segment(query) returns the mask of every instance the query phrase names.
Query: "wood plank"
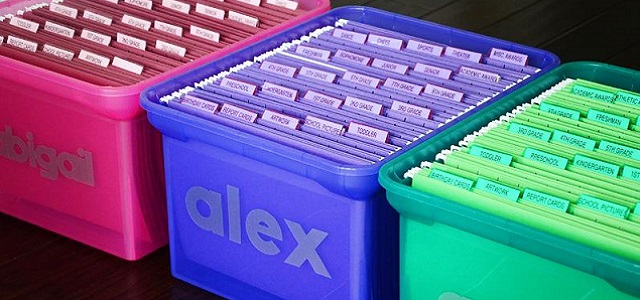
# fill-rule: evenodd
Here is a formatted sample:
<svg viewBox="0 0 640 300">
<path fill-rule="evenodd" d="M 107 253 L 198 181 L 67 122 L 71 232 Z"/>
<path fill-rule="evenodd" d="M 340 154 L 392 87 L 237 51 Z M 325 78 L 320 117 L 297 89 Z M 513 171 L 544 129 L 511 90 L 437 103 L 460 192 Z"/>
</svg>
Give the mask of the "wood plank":
<svg viewBox="0 0 640 300">
<path fill-rule="evenodd" d="M 640 43 L 636 43 L 616 54 L 610 57 L 605 60 L 607 63 L 629 68 L 637 70 L 640 70 Z"/>
<path fill-rule="evenodd" d="M 62 237 L 40 228 L 36 226 L 14 218 L 10 216 L 0 213 L 0 227 L 1 231 L 0 238 L 0 267 L 25 255 L 43 248 L 52 243 L 59 241 Z"/>
<path fill-rule="evenodd" d="M 378 8 L 383 10 L 400 14 L 417 18 L 419 18 L 456 1 L 452 0 L 424 1 L 398 0 L 394 1 L 382 0 L 375 0 L 367 3 L 367 6 Z"/>
</svg>

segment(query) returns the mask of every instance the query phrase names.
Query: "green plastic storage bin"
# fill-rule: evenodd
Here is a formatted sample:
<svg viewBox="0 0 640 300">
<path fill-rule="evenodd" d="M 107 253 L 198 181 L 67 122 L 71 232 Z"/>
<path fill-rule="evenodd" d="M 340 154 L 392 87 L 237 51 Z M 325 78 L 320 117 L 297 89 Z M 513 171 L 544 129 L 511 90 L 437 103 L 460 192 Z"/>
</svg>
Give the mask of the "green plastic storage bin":
<svg viewBox="0 0 640 300">
<path fill-rule="evenodd" d="M 386 189 L 388 202 L 400 213 L 400 263 L 401 299 L 438 299 L 442 300 L 469 299 L 636 299 L 640 296 L 640 262 L 630 261 L 550 233 L 541 231 L 482 211 L 411 188 L 410 180 L 402 178 L 405 172 L 426 160 L 433 161 L 436 154 L 456 143 L 464 137 L 521 104 L 528 101 L 565 78 L 581 78 L 633 91 L 640 92 L 640 72 L 600 63 L 588 62 L 576 62 L 562 65 L 458 124 L 386 164 L 379 173 L 380 184 Z"/>
</svg>

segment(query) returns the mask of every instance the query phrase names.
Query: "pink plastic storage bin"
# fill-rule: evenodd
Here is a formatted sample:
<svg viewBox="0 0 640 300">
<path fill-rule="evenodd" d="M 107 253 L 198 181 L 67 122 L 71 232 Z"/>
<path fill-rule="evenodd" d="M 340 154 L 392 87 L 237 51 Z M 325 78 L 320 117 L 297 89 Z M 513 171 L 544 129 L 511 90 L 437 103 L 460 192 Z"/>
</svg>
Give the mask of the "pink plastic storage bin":
<svg viewBox="0 0 640 300">
<path fill-rule="evenodd" d="M 139 105 L 139 94 L 143 89 L 267 37 L 328 10 L 330 6 L 329 0 L 299 0 L 300 6 L 306 13 L 245 40 L 148 80 L 129 86 L 115 88 L 98 86 L 65 76 L 18 61 L 0 56 L 0 212 L 13 216 L 128 260 L 136 260 L 167 243 L 167 223 L 164 178 L 162 164 L 161 135 L 150 126 L 144 112 Z M 0 1 L 0 15 L 14 12 L 37 1 Z"/>
</svg>

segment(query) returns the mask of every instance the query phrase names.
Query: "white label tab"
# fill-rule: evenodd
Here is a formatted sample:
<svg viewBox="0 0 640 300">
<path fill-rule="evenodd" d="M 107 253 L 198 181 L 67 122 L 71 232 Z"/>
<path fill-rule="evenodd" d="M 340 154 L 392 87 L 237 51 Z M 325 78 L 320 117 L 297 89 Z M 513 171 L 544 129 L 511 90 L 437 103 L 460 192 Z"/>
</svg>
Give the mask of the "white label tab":
<svg viewBox="0 0 640 300">
<path fill-rule="evenodd" d="M 237 1 L 249 4 L 255 6 L 259 7 L 260 6 L 261 0 L 237 0 Z"/>
<path fill-rule="evenodd" d="M 109 66 L 110 60 L 109 58 L 96 54 L 85 50 L 81 50 L 78 56 L 79 59 L 105 68 Z"/>
<path fill-rule="evenodd" d="M 411 94 L 418 95 L 422 92 L 422 86 L 398 80 L 391 78 L 387 78 L 389 79 L 386 79 L 383 86 L 396 90 L 409 93 Z"/>
<path fill-rule="evenodd" d="M 56 3 L 50 3 L 49 6 L 49 10 L 53 12 L 67 16 L 71 18 L 76 19 L 78 14 L 78 10 L 77 9 L 66 6 Z"/>
<path fill-rule="evenodd" d="M 427 84 L 424 91 L 424 94 L 434 96 L 438 98 L 440 98 L 454 101 L 459 102 L 461 102 L 464 95 L 462 92 L 459 92 L 441 87 L 432 85 L 431 84 Z"/>
<path fill-rule="evenodd" d="M 0 36 L 0 45 L 2 45 L 2 42 L 3 44 L 5 38 L 3 37 L 5 36 Z"/>
<path fill-rule="evenodd" d="M 185 57 L 186 53 L 186 48 L 178 46 L 159 40 L 157 40 L 155 46 L 156 49 L 172 54 L 182 57 Z"/>
<path fill-rule="evenodd" d="M 287 100 L 296 101 L 298 93 L 297 89 L 293 89 L 274 84 L 269 82 L 265 82 L 261 87 L 261 91 L 267 94 L 275 96 L 279 98 L 285 99 Z"/>
<path fill-rule="evenodd" d="M 403 40 L 377 35 L 372 33 L 368 36 L 366 44 L 373 45 L 392 49 L 396 50 L 400 50 L 401 49 L 403 44 Z"/>
<path fill-rule="evenodd" d="M 348 81 L 356 83 L 360 85 L 368 86 L 373 88 L 377 88 L 378 87 L 380 83 L 380 79 L 368 76 L 350 72 L 351 71 L 348 71 L 344 73 L 343 78 L 344 79 Z"/>
<path fill-rule="evenodd" d="M 166 7 L 173 10 L 186 14 L 189 14 L 191 7 L 189 4 L 173 0 L 162 0 L 162 6 Z"/>
<path fill-rule="evenodd" d="M 332 53 L 328 50 L 319 49 L 311 47 L 304 46 L 299 44 L 296 48 L 295 53 L 303 55 L 307 57 L 308 57 L 325 61 L 328 61 L 331 54 Z"/>
<path fill-rule="evenodd" d="M 445 56 L 451 57 L 463 60 L 468 61 L 479 63 L 482 57 L 482 54 L 480 53 L 469 51 L 453 47 L 447 47 L 445 50 Z"/>
<path fill-rule="evenodd" d="M 75 55 L 74 54 L 73 52 L 62 49 L 51 45 L 45 44 L 42 51 L 45 53 L 47 53 L 60 58 L 71 61 Z"/>
<path fill-rule="evenodd" d="M 202 111 L 207 112 L 212 114 L 216 112 L 219 106 L 219 104 L 214 102 L 209 101 L 188 95 L 185 95 L 181 100 L 181 104 L 195 108 Z"/>
<path fill-rule="evenodd" d="M 299 119 L 283 114 L 279 113 L 269 110 L 265 110 L 261 118 L 263 120 L 295 130 L 298 128 L 300 121 Z"/>
<path fill-rule="evenodd" d="M 371 58 L 369 57 L 357 54 L 340 49 L 340 50 L 336 51 L 336 52 L 332 60 L 334 60 L 338 59 L 347 61 L 353 63 L 367 66 L 371 60 Z"/>
<path fill-rule="evenodd" d="M 138 28 L 148 31 L 151 27 L 151 22 L 146 20 L 145 20 L 125 14 L 122 18 L 122 23 Z"/>
<path fill-rule="evenodd" d="M 353 122 L 351 122 L 347 132 L 351 134 L 380 142 L 385 143 L 387 142 L 389 134 L 388 132 L 380 129 L 375 128 L 365 125 Z"/>
<path fill-rule="evenodd" d="M 133 73 L 140 75 L 143 71 L 144 67 L 141 65 L 127 61 L 118 57 L 114 57 L 112 64 L 114 66 Z"/>
<path fill-rule="evenodd" d="M 93 41 L 93 42 L 107 46 L 110 44 L 111 40 L 111 36 L 106 35 L 98 33 L 86 29 L 82 29 L 81 37 L 87 40 Z"/>
<path fill-rule="evenodd" d="M 334 82 L 337 76 L 336 74 L 332 73 L 303 66 L 300 70 L 298 76 L 300 76 L 308 78 L 325 82 L 332 83 Z"/>
<path fill-rule="evenodd" d="M 183 32 L 183 28 L 179 26 L 177 26 L 163 22 L 156 20 L 154 22 L 154 29 L 171 34 L 177 36 L 182 37 Z"/>
<path fill-rule="evenodd" d="M 142 50 L 146 50 L 146 41 L 141 39 L 129 36 L 121 33 L 117 33 L 117 42 L 134 48 Z"/>
<path fill-rule="evenodd" d="M 129 4 L 144 8 L 150 10 L 152 9 L 153 1 L 149 0 L 124 0 L 124 2 Z"/>
<path fill-rule="evenodd" d="M 218 43 L 220 40 L 220 34 L 217 32 L 205 29 L 197 26 L 191 25 L 190 28 L 190 34 L 197 36 L 204 39 Z"/>
<path fill-rule="evenodd" d="M 110 26 L 112 23 L 112 19 L 108 17 L 86 10 L 84 10 L 83 15 L 82 17 L 89 20 Z"/>
<path fill-rule="evenodd" d="M 34 22 L 17 17 L 13 16 L 10 21 L 10 25 L 27 30 L 31 32 L 36 33 L 40 25 L 39 23 Z"/>
<path fill-rule="evenodd" d="M 342 105 L 343 101 L 343 100 L 333 97 L 329 96 L 310 90 L 308 90 L 305 94 L 303 98 L 309 100 L 336 108 L 338 108 Z"/>
<path fill-rule="evenodd" d="M 73 38 L 75 31 L 76 30 L 48 21 L 45 22 L 44 30 L 52 33 L 64 36 L 69 38 Z"/>
<path fill-rule="evenodd" d="M 258 27 L 259 20 L 256 18 L 239 13 L 233 11 L 229 11 L 228 14 L 228 19 L 231 20 L 250 26 L 254 27 Z"/>
<path fill-rule="evenodd" d="M 36 52 L 38 45 L 37 43 L 12 36 L 8 36 L 6 44 L 31 52 Z"/>
<path fill-rule="evenodd" d="M 250 95 L 254 95 L 257 89 L 257 86 L 237 80 L 232 79 L 224 77 L 221 81 L 220 86 L 245 94 Z"/>
<path fill-rule="evenodd" d="M 225 11 L 222 9 L 220 9 L 212 7 L 198 3 L 196 3 L 196 7 L 195 10 L 196 12 L 216 19 L 223 20 L 225 16 Z"/>
<path fill-rule="evenodd" d="M 233 119 L 244 122 L 254 123 L 258 116 L 258 114 L 254 112 L 226 103 L 224 103 L 221 108 L 219 114 L 224 115 Z"/>
<path fill-rule="evenodd" d="M 489 57 L 496 60 L 504 62 L 522 66 L 526 66 L 528 61 L 528 55 L 523 54 L 509 51 L 496 48 L 492 48 Z"/>
<path fill-rule="evenodd" d="M 266 3 L 273 5 L 283 7 L 292 10 L 296 10 L 298 7 L 298 2 L 289 0 L 267 0 Z"/>
<path fill-rule="evenodd" d="M 444 48 L 444 47 L 427 43 L 421 42 L 414 40 L 409 40 L 407 44 L 406 49 L 421 53 L 426 54 L 437 56 L 441 56 L 443 52 Z"/>
<path fill-rule="evenodd" d="M 368 113 L 379 115 L 382 113 L 383 106 L 381 104 L 348 96 L 345 101 L 344 106 Z"/>
<path fill-rule="evenodd" d="M 349 31 L 337 28 L 335 28 L 332 35 L 340 39 L 349 41 L 360 44 L 365 44 L 366 38 L 367 40 L 367 36 L 366 34 Z"/>
<path fill-rule="evenodd" d="M 344 126 L 340 124 L 322 119 L 309 115 L 305 119 L 304 125 L 313 128 L 332 134 L 337 135 L 342 135 L 344 131 Z"/>
<path fill-rule="evenodd" d="M 378 68 L 380 69 L 389 71 L 403 75 L 407 73 L 409 66 L 395 63 L 384 60 L 377 58 L 375 58 L 371 64 L 372 67 Z"/>
<path fill-rule="evenodd" d="M 464 66 L 461 66 L 458 71 L 459 74 L 465 77 L 479 79 L 477 80 L 486 81 L 497 83 L 500 81 L 501 77 L 499 74 L 491 72 L 476 69 Z"/>
<path fill-rule="evenodd" d="M 292 78 L 294 77 L 297 71 L 297 68 L 272 62 L 270 61 L 263 61 L 260 66 L 260 69 L 263 70 L 273 73 L 281 75 Z"/>
<path fill-rule="evenodd" d="M 448 69 L 438 67 L 424 64 L 420 63 L 416 63 L 415 68 L 414 66 L 414 71 L 436 77 L 446 79 L 450 79 L 451 75 L 452 75 L 453 71 Z"/>
<path fill-rule="evenodd" d="M 422 119 L 429 119 L 431 115 L 431 111 L 430 109 L 414 105 L 402 102 L 396 100 L 392 103 L 391 110 L 397 111 L 407 115 Z"/>
<path fill-rule="evenodd" d="M 104 0 L 104 1 L 116 4 L 118 4 L 118 0 Z"/>
</svg>

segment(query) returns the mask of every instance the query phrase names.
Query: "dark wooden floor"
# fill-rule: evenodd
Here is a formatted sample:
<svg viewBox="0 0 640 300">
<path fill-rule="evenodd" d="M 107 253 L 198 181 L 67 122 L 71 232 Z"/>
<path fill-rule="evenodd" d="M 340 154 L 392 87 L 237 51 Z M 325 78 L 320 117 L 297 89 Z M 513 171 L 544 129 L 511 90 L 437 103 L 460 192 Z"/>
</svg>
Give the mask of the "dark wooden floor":
<svg viewBox="0 0 640 300">
<path fill-rule="evenodd" d="M 339 0 L 332 2 L 334 7 L 345 5 L 366 5 L 544 49 L 554 52 L 565 62 L 580 60 L 601 61 L 640 70 L 640 1 L 600 0 L 505 0 L 498 1 L 478 0 Z M 0 299 L 102 299 L 106 298 L 129 299 L 221 299 L 216 296 L 172 278 L 169 269 L 169 255 L 166 247 L 137 262 L 127 262 L 2 214 L 0 214 Z"/>
</svg>

